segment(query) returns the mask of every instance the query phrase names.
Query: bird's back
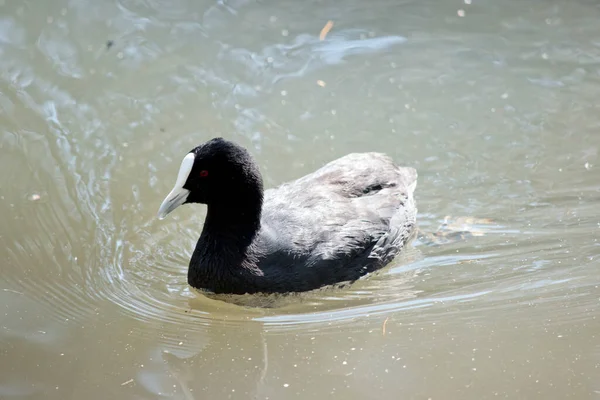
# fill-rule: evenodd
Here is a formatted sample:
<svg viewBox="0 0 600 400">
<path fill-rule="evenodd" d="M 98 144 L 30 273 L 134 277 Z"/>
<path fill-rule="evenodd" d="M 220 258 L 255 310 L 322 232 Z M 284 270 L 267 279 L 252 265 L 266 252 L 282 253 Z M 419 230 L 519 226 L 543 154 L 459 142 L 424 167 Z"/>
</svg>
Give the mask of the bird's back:
<svg viewBox="0 0 600 400">
<path fill-rule="evenodd" d="M 260 231 L 252 250 L 258 267 L 264 275 L 257 283 L 264 282 L 269 291 L 308 290 L 342 281 L 353 280 L 390 262 L 410 237 L 415 228 L 416 210 L 413 195 L 416 186 L 417 174 L 415 169 L 397 166 L 388 156 L 378 153 L 353 153 L 333 161 L 314 172 L 299 179 L 265 191 Z"/>
</svg>

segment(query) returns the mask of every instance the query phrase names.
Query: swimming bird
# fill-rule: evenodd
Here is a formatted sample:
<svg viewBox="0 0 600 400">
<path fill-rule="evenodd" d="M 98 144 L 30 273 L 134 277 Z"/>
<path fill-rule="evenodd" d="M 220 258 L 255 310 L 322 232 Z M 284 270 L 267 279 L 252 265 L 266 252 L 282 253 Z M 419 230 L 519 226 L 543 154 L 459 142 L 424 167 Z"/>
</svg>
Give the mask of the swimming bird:
<svg viewBox="0 0 600 400">
<path fill-rule="evenodd" d="M 313 173 L 264 191 L 262 177 L 256 162 L 247 150 L 234 142 L 220 138 L 214 138 L 192 149 L 182 160 L 174 187 L 159 207 L 158 216 L 160 220 L 181 205 L 191 203 L 206 204 L 207 212 L 202 230 L 189 264 L 188 283 L 192 287 L 222 294 L 271 293 L 302 292 L 342 282 L 351 282 L 390 263 L 412 237 L 415 232 L 417 211 L 413 195 L 417 181 L 416 169 L 397 166 L 389 156 L 376 152 L 352 153 L 327 163 Z"/>
</svg>

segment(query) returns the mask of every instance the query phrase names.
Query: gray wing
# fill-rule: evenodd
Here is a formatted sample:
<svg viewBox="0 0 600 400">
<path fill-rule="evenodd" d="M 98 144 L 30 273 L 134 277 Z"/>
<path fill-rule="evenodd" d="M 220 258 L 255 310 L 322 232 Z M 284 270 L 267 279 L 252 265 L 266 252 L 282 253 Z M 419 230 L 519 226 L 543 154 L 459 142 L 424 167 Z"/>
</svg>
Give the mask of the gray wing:
<svg viewBox="0 0 600 400">
<path fill-rule="evenodd" d="M 304 268 L 308 266 L 317 269 L 315 279 L 321 281 L 325 280 L 323 274 L 341 277 L 340 269 L 347 268 L 349 277 L 358 273 L 352 270 L 373 263 L 373 257 L 385 263 L 397 253 L 411 235 L 415 225 L 416 209 L 413 196 L 417 180 L 416 169 L 396 166 L 389 157 L 378 153 L 362 153 L 347 155 L 328 164 L 311 174 L 297 180 L 266 191 L 262 219 L 262 229 L 257 244 L 257 251 L 261 253 L 259 265 L 265 274 L 276 273 L 287 264 L 292 268 Z M 302 278 L 307 279 L 307 272 L 302 270 Z M 329 274 L 322 269 L 331 269 Z"/>
</svg>

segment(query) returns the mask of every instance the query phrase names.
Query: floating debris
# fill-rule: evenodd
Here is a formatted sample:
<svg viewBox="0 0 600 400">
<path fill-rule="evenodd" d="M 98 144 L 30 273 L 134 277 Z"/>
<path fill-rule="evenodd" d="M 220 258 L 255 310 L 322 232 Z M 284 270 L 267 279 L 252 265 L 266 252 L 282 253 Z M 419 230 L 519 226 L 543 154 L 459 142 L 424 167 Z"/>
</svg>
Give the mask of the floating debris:
<svg viewBox="0 0 600 400">
<path fill-rule="evenodd" d="M 29 200 L 32 201 L 39 201 L 41 199 L 41 195 L 36 193 L 29 195 Z"/>
<path fill-rule="evenodd" d="M 317 85 L 322 86 L 320 87 L 325 87 L 326 85 L 326 83 L 322 80 L 317 80 Z"/>
<path fill-rule="evenodd" d="M 111 48 L 114 44 L 114 41 L 113 40 L 109 40 L 106 42 L 106 46 L 107 50 Z"/>
<path fill-rule="evenodd" d="M 121 386 L 124 386 L 129 384 L 135 381 L 133 380 L 135 379 L 131 379 L 126 381 L 122 383 L 121 382 Z"/>
<path fill-rule="evenodd" d="M 332 22 L 334 21 L 329 20 L 322 29 L 319 36 L 319 38 L 322 42 L 324 40 L 329 32 L 332 28 L 334 23 Z"/>
</svg>

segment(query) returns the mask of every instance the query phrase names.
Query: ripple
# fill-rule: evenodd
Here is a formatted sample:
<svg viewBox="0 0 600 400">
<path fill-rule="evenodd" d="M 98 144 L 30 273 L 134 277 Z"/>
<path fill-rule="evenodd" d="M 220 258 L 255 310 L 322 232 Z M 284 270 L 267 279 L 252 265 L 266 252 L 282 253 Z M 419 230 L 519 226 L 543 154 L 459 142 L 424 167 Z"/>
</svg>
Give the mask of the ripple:
<svg viewBox="0 0 600 400">
<path fill-rule="evenodd" d="M 368 35 L 366 30 L 354 29 L 350 30 L 344 30 L 332 35 L 322 42 L 317 35 L 300 34 L 287 43 L 277 43 L 266 46 L 258 53 L 244 48 L 234 48 L 224 44 L 218 57 L 225 62 L 233 62 L 244 66 L 247 72 L 252 74 L 255 78 L 254 85 L 269 87 L 284 79 L 301 77 L 329 66 L 341 64 L 349 57 L 355 55 L 365 55 L 390 50 L 393 46 L 403 43 L 408 39 L 400 36 L 387 36 L 367 38 L 361 37 Z"/>
<path fill-rule="evenodd" d="M 20 48 L 24 47 L 26 34 L 24 29 L 16 23 L 15 19 L 11 17 L 4 17 L 0 19 L 0 43 L 7 44 Z"/>
<path fill-rule="evenodd" d="M 78 55 L 76 47 L 71 43 L 65 39 L 68 32 L 58 32 L 45 30 L 41 33 L 37 43 L 38 48 L 57 69 L 61 75 L 78 79 L 83 78 L 83 70 L 78 64 Z"/>
</svg>

